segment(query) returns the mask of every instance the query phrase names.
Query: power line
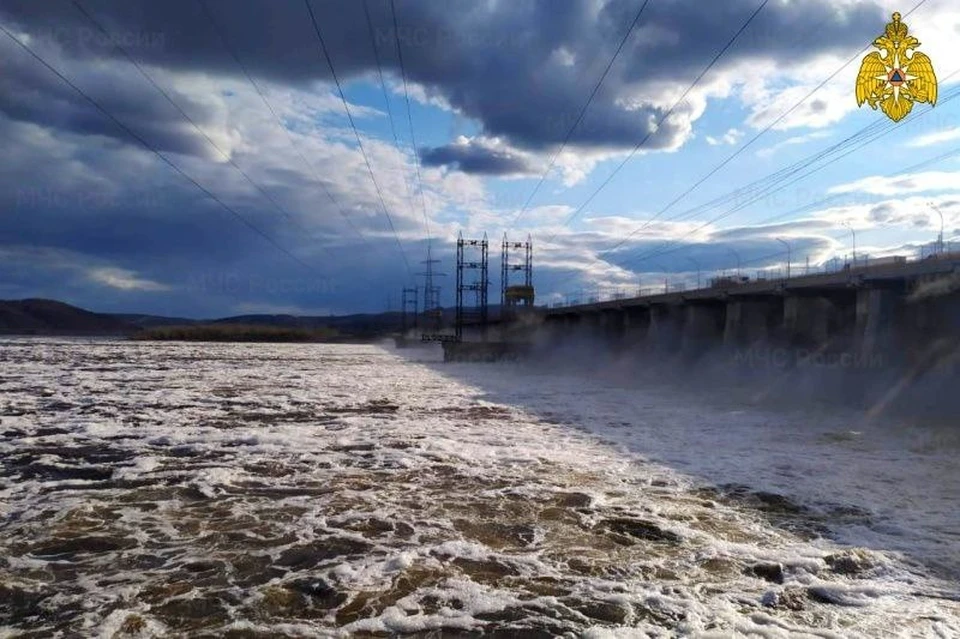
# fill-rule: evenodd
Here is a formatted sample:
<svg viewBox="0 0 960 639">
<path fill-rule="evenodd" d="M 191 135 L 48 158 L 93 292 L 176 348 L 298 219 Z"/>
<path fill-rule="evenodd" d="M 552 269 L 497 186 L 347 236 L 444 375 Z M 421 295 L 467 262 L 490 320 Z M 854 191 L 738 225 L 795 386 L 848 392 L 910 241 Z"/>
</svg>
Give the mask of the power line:
<svg viewBox="0 0 960 639">
<path fill-rule="evenodd" d="M 911 173 L 944 161 L 956 156 L 960 155 L 960 146 L 952 150 L 933 157 L 887 175 L 886 177 L 895 177 L 899 175 Z M 835 194 L 785 213 L 770 217 L 760 221 L 761 225 L 776 221 L 786 217 L 818 208 L 838 198 L 842 194 Z"/>
<path fill-rule="evenodd" d="M 885 175 L 884 178 L 892 178 L 902 175 L 912 173 L 960 155 L 960 146 L 954 149 Z M 836 194 L 787 212 L 770 217 L 759 221 L 759 224 L 767 224 L 789 216 L 819 208 L 838 198 L 840 194 Z M 653 259 L 685 249 L 687 246 L 680 246 L 646 256 L 642 259 Z M 771 255 L 741 262 L 747 264 L 783 255 L 785 250 Z M 958 93 L 951 97 L 957 97 Z"/>
<path fill-rule="evenodd" d="M 909 174 L 918 170 L 941 162 L 960 155 L 960 147 L 957 147 L 952 150 L 883 176 L 890 178 L 905 174 Z M 781 218 L 821 206 L 835 199 L 838 195 L 834 195 L 796 209 L 785 214 L 781 214 L 761 221 L 761 225 L 775 221 Z M 776 253 L 763 256 L 744 261 L 740 264 L 750 264 L 785 255 L 787 251 L 781 251 Z"/>
<path fill-rule="evenodd" d="M 877 121 L 836 144 L 767 176 L 699 205 L 693 207 L 665 221 L 675 222 L 687 219 L 701 212 L 705 212 L 722 206 L 730 202 L 755 193 L 770 194 L 769 190 L 806 167 L 855 142 L 859 139 L 876 130 L 883 128 L 883 123 Z M 607 251 L 616 250 L 623 242 L 616 245 Z"/>
<path fill-rule="evenodd" d="M 658 121 L 655 125 L 633 149 L 628 155 L 614 170 L 568 218 L 563 222 L 563 226 L 567 226 L 570 222 L 583 212 L 586 207 L 613 179 L 634 156 L 655 132 L 659 131 L 662 124 L 686 98 L 689 93 L 697 86 L 702 79 L 731 47 L 769 2 L 769 0 L 763 0 L 760 4 L 726 44 L 700 73 L 673 105 Z M 547 242 L 551 242 L 556 236 L 555 232 Z"/>
<path fill-rule="evenodd" d="M 892 130 L 888 129 L 875 135 L 859 145 L 848 150 L 844 153 L 827 161 L 821 165 L 788 182 L 784 182 L 785 178 L 792 177 L 804 169 L 814 164 L 816 160 L 827 155 L 818 153 L 818 157 L 809 159 L 796 164 L 780 179 L 765 188 L 745 202 L 740 203 L 727 211 L 703 223 L 679 238 L 664 243 L 659 247 L 643 252 L 630 258 L 620 265 L 633 264 L 643 260 L 661 255 L 660 249 L 671 246 L 677 243 L 710 225 L 727 218 L 736 213 L 745 209 L 763 198 L 774 194 L 819 171 L 888 133 Z M 854 134 L 832 148 L 835 149 L 840 148 L 846 143 L 858 136 Z M 673 218 L 677 221 L 681 218 Z"/>
<path fill-rule="evenodd" d="M 237 64 L 248 81 L 253 87 L 273 117 L 278 126 L 284 133 L 288 142 L 311 172 L 315 180 L 325 193 L 354 232 L 365 244 L 369 244 L 368 239 L 356 226 L 345 211 L 339 202 L 320 177 L 315 167 L 306 157 L 295 143 L 290 133 L 258 84 L 254 79 L 232 46 L 207 5 L 205 0 L 197 0 L 204 14 L 213 27 L 220 41 Z"/>
<path fill-rule="evenodd" d="M 362 4 L 375 61 L 377 66 L 378 76 L 389 120 L 391 132 L 398 155 L 403 156 L 390 101 L 384 78 L 382 65 L 376 41 L 375 31 L 367 0 L 362 0 Z M 411 213 L 414 214 L 415 207 L 413 203 L 413 199 L 402 162 L 400 166 L 405 188 L 409 202 Z M 424 211 L 425 233 L 429 241 L 429 229 Z"/>
<path fill-rule="evenodd" d="M 351 127 L 357 140 L 358 146 L 376 191 L 380 203 L 396 241 L 409 276 L 413 277 L 407 257 L 383 197 L 379 184 L 376 179 L 368 157 L 364 149 L 361 138 L 352 116 L 340 82 L 335 70 L 332 59 L 327 48 L 311 4 L 310 0 L 303 0 L 308 10 L 313 27 L 316 34 L 324 57 L 329 67 Z"/>
<path fill-rule="evenodd" d="M 814 94 L 828 82 L 838 74 L 861 54 L 873 45 L 869 45 L 862 49 L 849 60 L 842 65 L 830 76 L 818 85 L 814 90 L 809 93 L 801 100 L 788 110 L 782 114 L 773 122 L 755 136 L 749 142 L 739 149 L 711 171 L 693 186 L 676 198 L 664 209 L 652 218 L 646 221 L 610 248 L 605 251 L 606 252 L 616 250 L 639 232 L 646 228 L 674 205 L 714 174 L 721 168 L 745 150 L 750 145 L 756 141 L 761 136 L 786 117 Z M 588 201 L 594 197 L 610 180 L 625 164 L 628 159 L 621 163 L 617 169 L 607 179 L 590 197 Z M 909 11 L 904 15 L 909 15 L 915 11 L 927 1 L 925 0 L 921 0 Z M 868 129 L 872 127 L 877 127 L 876 123 L 870 125 L 845 141 L 840 143 L 841 144 L 853 138 L 862 134 Z M 788 167 L 784 169 L 780 171 L 788 171 L 790 176 L 795 173 L 800 169 Z M 598 258 L 596 258 L 591 261 L 589 265 L 595 264 L 604 261 Z M 574 212 L 574 216 L 582 210 L 586 204 L 586 201 L 578 210 Z M 754 14 L 754 16 L 763 8 L 762 4 Z M 700 207 L 696 207 L 687 212 L 695 211 Z M 550 241 L 555 238 L 557 234 L 555 233 L 550 239 Z M 947 77 L 949 77 L 960 71 L 959 70 Z M 758 184 L 764 180 L 759 181 L 753 184 Z M 767 177 L 773 178 L 776 174 Z M 744 188 L 750 188 L 750 185 Z M 676 219 L 680 218 L 672 218 Z"/>
<path fill-rule="evenodd" d="M 12 34 L 7 28 L 0 24 L 0 30 L 23 49 L 93 106 L 102 114 L 145 148 L 153 153 L 172 169 L 217 203 L 234 217 L 263 238 L 287 256 L 309 270 L 313 268 L 291 253 L 275 240 L 220 199 L 213 193 L 191 177 L 143 138 L 120 121 L 98 102 L 86 93 L 27 45 Z"/>
<path fill-rule="evenodd" d="M 772 188 L 801 169 L 811 165 L 817 161 L 826 157 L 863 137 L 883 127 L 883 123 L 878 121 L 871 124 L 838 143 L 767 176 L 708 202 L 693 207 L 680 214 L 664 221 L 674 222 L 686 219 L 698 213 L 711 210 L 731 201 L 736 200 L 752 191 L 759 191 Z M 607 250 L 614 250 L 620 246 L 621 242 Z"/>
<path fill-rule="evenodd" d="M 668 253 L 673 251 L 660 251 L 682 241 L 705 227 L 725 219 L 764 198 L 774 194 L 802 180 L 881 138 L 907 122 L 890 123 L 874 122 L 838 143 L 818 153 L 781 170 L 775 175 L 777 179 L 758 191 L 752 198 L 707 221 L 679 238 L 665 242 L 659 246 L 639 253 L 620 263 L 621 267 Z M 828 156 L 838 150 L 846 151 L 828 160 L 823 164 L 787 182 L 785 180 L 800 173 L 803 169 L 810 167 L 818 160 Z M 676 221 L 690 216 L 684 214 L 670 219 Z M 956 93 L 940 102 L 945 103 L 957 97 Z M 916 116 L 912 121 L 927 115 L 928 111 Z M 780 214 L 778 218 L 787 216 L 795 212 Z M 689 211 L 695 214 L 701 206 Z M 754 183 L 758 185 L 768 178 Z M 820 202 L 832 200 L 835 196 Z M 816 207 L 819 203 L 807 206 Z M 718 198 L 724 200 L 730 198 Z"/>
<path fill-rule="evenodd" d="M 927 110 L 910 119 L 896 123 L 872 123 L 846 139 L 829 148 L 776 173 L 775 175 L 788 171 L 788 177 L 813 164 L 813 162 L 844 146 L 849 141 L 861 138 L 866 139 L 862 143 L 831 159 L 822 165 L 802 175 L 787 183 L 774 187 L 775 181 L 766 191 L 710 220 L 680 238 L 666 242 L 660 246 L 642 253 L 626 262 L 614 265 L 620 268 L 681 250 L 686 247 L 669 248 L 706 226 L 726 218 L 763 198 L 773 194 L 805 178 L 903 126 L 924 117 L 933 111 Z M 839 197 L 834 195 L 790 211 L 759 221 L 764 224 L 817 208 Z M 915 171 L 929 164 L 937 163 L 960 152 L 959 150 L 929 159 L 899 172 L 900 173 Z M 960 87 L 948 94 L 939 102 L 942 105 L 960 97 Z M 960 68 L 943 78 L 943 82 L 960 73 Z M 591 264 L 600 263 L 602 259 L 594 259 Z M 757 185 L 768 178 L 753 183 Z M 864 133 L 869 133 L 873 136 L 868 138 Z"/>
<path fill-rule="evenodd" d="M 660 249 L 668 247 L 683 241 L 685 238 L 710 225 L 727 218 L 763 198 L 773 194 L 819 171 L 887 135 L 902 126 L 905 122 L 893 123 L 843 154 L 831 159 L 820 166 L 766 193 L 762 193 L 753 198 L 714 218 L 705 222 L 681 237 L 663 244 L 659 247 L 620 263 L 621 267 L 654 257 L 658 257 L 670 251 L 660 251 Z M 960 97 L 960 88 L 940 101 L 941 105 Z M 801 208 L 815 208 L 825 202 L 834 199 L 838 196 L 832 196 L 811 205 Z M 793 211 L 788 214 L 779 214 L 773 219 L 778 219 L 797 212 Z M 931 111 L 925 111 L 912 120 L 914 121 Z M 766 220 L 761 223 L 770 221 Z"/>
<path fill-rule="evenodd" d="M 577 118 L 566 134 L 560 147 L 555 153 L 537 183 L 508 229 L 513 228 L 527 210 L 530 204 L 544 182 L 546 177 L 553 168 L 558 157 L 565 149 L 575 130 L 579 125 L 609 72 L 638 23 L 650 0 L 644 0 L 628 29 L 624 35 L 614 53 L 594 87 L 587 100 L 581 108 Z"/>
<path fill-rule="evenodd" d="M 78 0 L 71 0 L 74 7 L 86 17 L 91 24 L 104 35 L 107 41 L 113 43 L 113 47 L 120 52 L 165 99 L 224 159 L 280 213 L 289 221 L 305 232 L 310 233 L 297 220 L 264 189 L 259 185 L 224 151 L 197 124 L 171 97 L 118 42 L 82 5 Z"/>
<path fill-rule="evenodd" d="M 696 182 L 671 201 L 667 206 L 639 227 L 623 238 L 609 250 L 614 250 L 658 219 L 681 200 L 691 193 L 741 154 L 761 137 L 782 121 L 839 74 L 850 64 L 860 57 L 865 51 L 874 45 L 870 44 L 860 50 L 852 57 L 818 85 L 804 97 L 783 113 Z M 908 16 L 924 4 L 927 0 L 921 0 L 903 16 Z"/>
<path fill-rule="evenodd" d="M 740 196 L 742 192 L 760 186 L 765 180 L 776 180 L 779 174 L 773 174 L 763 179 L 741 188 L 726 195 L 688 210 L 684 215 L 697 212 L 699 210 L 708 210 Z M 829 16 L 824 16 L 818 23 L 814 25 L 811 31 L 816 31 L 824 23 L 829 19 Z M 644 228 L 653 220 L 647 222 L 638 229 L 634 229 L 633 234 Z M 609 250 L 614 250 L 624 243 L 622 241 Z M 789 170 L 789 167 L 781 170 L 781 172 Z M 555 238 L 556 234 L 549 239 Z"/>
<path fill-rule="evenodd" d="M 390 4 L 398 58 L 404 91 L 407 115 L 414 155 L 416 171 L 420 194 L 421 204 L 426 232 L 429 246 L 432 240 L 426 208 L 424 192 L 420 166 L 419 154 L 412 117 L 408 89 L 400 39 L 396 9 L 394 0 L 390 0 Z M 364 0 L 364 5 L 366 8 L 366 0 Z"/>
</svg>

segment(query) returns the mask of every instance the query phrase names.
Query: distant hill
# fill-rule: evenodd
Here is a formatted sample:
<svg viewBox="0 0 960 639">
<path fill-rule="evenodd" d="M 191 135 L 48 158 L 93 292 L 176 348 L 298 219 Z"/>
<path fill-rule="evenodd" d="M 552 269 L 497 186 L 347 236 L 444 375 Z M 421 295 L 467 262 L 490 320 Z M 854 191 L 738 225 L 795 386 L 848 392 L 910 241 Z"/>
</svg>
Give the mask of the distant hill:
<svg viewBox="0 0 960 639">
<path fill-rule="evenodd" d="M 166 317 L 142 314 L 108 314 L 96 313 L 53 300 L 37 299 L 0 301 L 0 334 L 39 335 L 125 335 L 144 330 L 205 325 L 223 325 L 276 327 L 303 330 L 333 329 L 343 338 L 369 338 L 400 330 L 401 314 L 397 311 L 378 314 L 357 314 L 337 316 L 302 316 L 257 314 L 205 320 Z M 454 309 L 444 309 L 443 316 L 445 326 L 451 325 L 454 317 Z M 497 306 L 490 306 L 490 319 L 495 320 L 498 313 Z"/>
<path fill-rule="evenodd" d="M 223 318 L 215 320 L 211 323 L 251 326 L 266 326 L 316 330 L 322 328 L 333 328 L 343 334 L 367 337 L 397 330 L 401 322 L 401 317 L 399 313 L 394 312 L 379 314 L 358 314 L 339 316 L 303 316 L 281 315 L 248 315 Z"/>
<path fill-rule="evenodd" d="M 333 328 L 343 335 L 350 335 L 358 337 L 370 337 L 400 330 L 402 322 L 402 313 L 395 311 L 376 314 L 357 314 L 334 316 L 304 316 L 259 314 L 228 317 L 214 320 L 207 323 L 253 326 L 266 326 L 305 329 Z M 455 320 L 455 308 L 445 308 L 442 314 L 444 326 L 451 327 Z M 499 314 L 499 305 L 490 305 L 489 316 L 491 322 L 497 321 Z M 420 327 L 425 331 L 430 332 L 434 329 Z"/>
<path fill-rule="evenodd" d="M 0 334 L 35 335 L 114 335 L 127 334 L 135 331 L 136 327 L 112 315 L 95 313 L 54 300 L 38 299 L 27 299 L 23 300 L 0 300 Z"/>
<path fill-rule="evenodd" d="M 340 339 L 335 329 L 324 327 L 314 329 L 308 328 L 277 326 L 220 323 L 196 323 L 183 326 L 158 326 L 143 329 L 132 335 L 132 339 L 148 341 L 189 341 L 212 342 L 328 342 Z"/>
<path fill-rule="evenodd" d="M 398 330 L 400 323 L 400 313 L 361 314 L 338 316 L 246 315 L 207 320 L 165 317 L 142 314 L 108 314 L 96 313 L 54 300 L 38 299 L 0 300 L 0 334 L 15 335 L 130 335 L 142 330 L 207 325 L 256 326 L 307 330 L 334 329 L 342 336 L 370 337 Z"/>
<path fill-rule="evenodd" d="M 198 323 L 200 321 L 191 319 L 138 314 L 108 314 L 111 316 L 127 324 L 142 328 L 150 328 L 172 326 L 186 326 Z"/>
<path fill-rule="evenodd" d="M 234 316 L 212 320 L 208 323 L 219 324 L 250 325 L 271 326 L 305 328 L 312 328 L 326 324 L 327 320 L 332 318 L 309 316 L 277 315 L 261 314 L 253 314 L 251 315 Z"/>
</svg>

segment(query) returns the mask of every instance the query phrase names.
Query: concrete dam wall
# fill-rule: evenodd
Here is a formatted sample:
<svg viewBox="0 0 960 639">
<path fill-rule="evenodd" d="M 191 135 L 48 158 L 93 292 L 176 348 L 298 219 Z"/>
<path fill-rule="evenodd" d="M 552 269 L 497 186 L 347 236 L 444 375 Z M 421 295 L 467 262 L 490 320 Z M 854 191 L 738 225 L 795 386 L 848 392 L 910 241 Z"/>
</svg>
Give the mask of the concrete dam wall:
<svg viewBox="0 0 960 639">
<path fill-rule="evenodd" d="M 776 370 L 787 380 L 793 370 L 816 374 L 807 384 L 833 384 L 849 395 L 871 396 L 867 401 L 875 405 L 884 398 L 903 400 L 919 379 L 936 379 L 944 388 L 955 387 L 960 378 L 960 256 L 940 256 L 936 259 L 772 281 L 759 281 L 545 310 L 535 338 L 536 350 L 543 355 L 581 347 L 573 358 L 607 356 L 640 361 L 653 368 L 669 364 L 690 372 L 707 371 L 719 377 L 740 374 L 762 376 Z M 799 375 L 794 375 L 797 393 L 803 391 Z"/>
</svg>

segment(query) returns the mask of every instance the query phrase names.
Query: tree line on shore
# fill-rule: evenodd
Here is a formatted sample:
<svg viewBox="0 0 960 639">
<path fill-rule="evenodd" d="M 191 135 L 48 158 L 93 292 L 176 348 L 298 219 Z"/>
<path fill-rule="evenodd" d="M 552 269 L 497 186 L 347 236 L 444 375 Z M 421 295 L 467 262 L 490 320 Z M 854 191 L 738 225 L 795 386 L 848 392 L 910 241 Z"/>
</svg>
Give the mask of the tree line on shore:
<svg viewBox="0 0 960 639">
<path fill-rule="evenodd" d="M 211 341 L 234 342 L 315 342 L 334 341 L 340 335 L 336 329 L 325 327 L 304 328 L 300 327 L 230 324 L 196 324 L 179 326 L 161 326 L 146 328 L 131 335 L 130 339 L 148 341 Z"/>
</svg>

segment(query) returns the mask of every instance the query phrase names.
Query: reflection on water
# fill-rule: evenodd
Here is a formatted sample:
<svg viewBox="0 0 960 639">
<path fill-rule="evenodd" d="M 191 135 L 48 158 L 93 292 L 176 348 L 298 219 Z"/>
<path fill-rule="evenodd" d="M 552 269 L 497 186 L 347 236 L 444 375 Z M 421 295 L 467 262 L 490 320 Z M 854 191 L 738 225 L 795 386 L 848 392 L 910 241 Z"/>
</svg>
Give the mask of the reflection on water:
<svg viewBox="0 0 960 639">
<path fill-rule="evenodd" d="M 836 520 L 868 522 L 871 514 L 839 505 L 811 511 L 785 497 L 739 485 L 705 486 L 619 450 L 564 424 L 564 414 L 542 419 L 511 406 L 484 402 L 480 390 L 374 347 L 336 346 L 143 344 L 34 341 L 0 343 L 0 632 L 128 637 L 171 635 L 250 637 L 378 634 L 443 629 L 449 633 L 551 636 L 606 630 L 621 637 L 625 625 L 655 635 L 762 631 L 771 636 L 805 628 L 925 634 L 960 632 L 960 607 L 943 597 L 950 587 L 880 550 L 840 548 L 822 538 Z"/>
</svg>

